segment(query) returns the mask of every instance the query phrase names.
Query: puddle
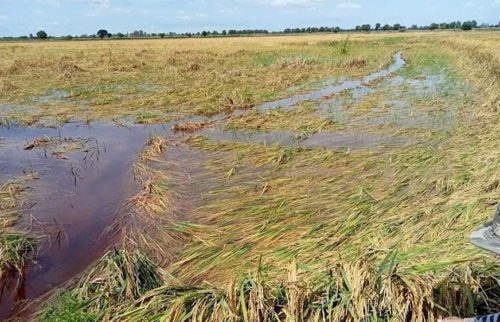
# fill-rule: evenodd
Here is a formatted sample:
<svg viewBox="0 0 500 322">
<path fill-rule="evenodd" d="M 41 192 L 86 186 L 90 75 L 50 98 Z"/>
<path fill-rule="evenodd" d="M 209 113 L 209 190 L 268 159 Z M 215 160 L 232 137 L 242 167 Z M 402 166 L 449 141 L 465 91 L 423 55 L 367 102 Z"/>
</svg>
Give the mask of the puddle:
<svg viewBox="0 0 500 322">
<path fill-rule="evenodd" d="M 229 131 L 225 131 L 216 128 L 208 128 L 196 133 L 199 135 L 205 136 L 212 140 L 219 142 L 244 143 L 257 143 L 265 145 L 295 146 L 299 146 L 300 139 L 296 138 L 296 134 L 284 132 L 271 132 L 267 133 L 263 132 Z"/>
<path fill-rule="evenodd" d="M 466 85 L 451 79 L 445 74 L 429 75 L 423 78 L 415 79 L 398 76 L 386 78 L 374 88 L 366 87 L 358 87 L 349 91 L 347 95 L 338 95 L 326 100 L 319 105 L 318 110 L 319 116 L 333 121 L 351 126 L 382 126 L 387 125 L 402 128 L 419 128 L 429 130 L 447 130 L 453 128 L 456 123 L 457 108 L 458 102 L 449 101 L 449 96 L 463 97 L 463 93 L 469 93 L 470 89 Z M 377 100 L 376 104 L 368 109 L 361 115 L 356 115 L 355 107 L 367 96 L 378 92 L 383 92 L 385 97 L 391 97 L 386 100 Z M 419 106 L 418 100 L 444 100 L 448 100 L 443 108 L 430 110 Z"/>
<path fill-rule="evenodd" d="M 112 223 L 124 201 L 133 194 L 134 186 L 133 177 L 130 172 L 132 164 L 142 149 L 149 136 L 153 134 L 170 135 L 171 124 L 159 125 L 145 127 L 136 125 L 123 127 L 112 124 L 99 123 L 91 125 L 68 124 L 58 129 L 40 128 L 0 127 L 0 136 L 4 139 L 0 155 L 0 179 L 12 178 L 25 172 L 36 172 L 40 178 L 30 185 L 35 191 L 32 207 L 24 210 L 26 214 L 17 224 L 18 228 L 23 229 L 30 226 L 33 217 L 34 223 L 32 231 L 34 235 L 49 235 L 50 244 L 35 261 L 28 264 L 21 276 L 15 274 L 9 279 L 3 281 L 0 287 L 0 320 L 9 317 L 16 309 L 15 303 L 36 298 L 73 278 L 100 257 L 110 242 L 103 235 L 104 229 Z M 45 148 L 36 148 L 25 150 L 28 143 L 43 136 L 54 138 L 63 137 L 86 138 L 86 148 L 66 153 L 68 159 L 64 160 L 47 154 Z"/>
<path fill-rule="evenodd" d="M 358 123 L 377 126 L 384 125 L 394 126 L 400 128 L 418 128 L 430 130 L 445 130 L 453 128 L 455 121 L 456 111 L 452 108 L 442 110 L 422 111 L 414 110 L 408 102 L 396 100 L 382 102 L 389 108 L 389 112 L 385 113 L 381 116 L 371 115 L 367 116 L 362 120 L 358 121 Z"/>
<path fill-rule="evenodd" d="M 410 139 L 402 136 L 395 137 L 378 134 L 355 131 L 341 131 L 333 133 L 323 132 L 309 136 L 299 144 L 303 147 L 314 148 L 333 148 L 337 149 L 341 148 L 351 150 L 370 148 L 372 149 L 393 146 L 399 146 L 410 141 Z"/>
<path fill-rule="evenodd" d="M 316 101 L 342 92 L 347 90 L 365 87 L 374 81 L 387 76 L 402 68 L 406 64 L 402 57 L 401 51 L 394 56 L 394 63 L 386 69 L 381 70 L 364 77 L 360 80 L 345 80 L 339 84 L 326 86 L 314 91 L 304 94 L 300 94 L 276 101 L 265 103 L 256 107 L 257 110 L 264 111 L 280 108 L 290 108 L 302 102 L 309 101 Z"/>
<path fill-rule="evenodd" d="M 32 101 L 38 103 L 50 103 L 54 102 L 55 103 L 67 100 L 70 96 L 69 92 L 68 92 L 64 90 L 52 90 L 47 93 L 47 94 L 43 96 L 34 97 L 33 96 Z"/>
<path fill-rule="evenodd" d="M 41 109 L 37 107 L 33 106 L 26 105 L 12 104 L 0 104 L 0 112 L 5 113 L 37 113 L 41 111 Z M 2 121 L 0 118 L 0 122 Z"/>
<path fill-rule="evenodd" d="M 212 140 L 219 142 L 246 143 L 261 144 L 267 146 L 299 147 L 304 148 L 346 149 L 351 150 L 356 150 L 369 148 L 373 149 L 381 147 L 395 146 L 399 146 L 410 141 L 410 138 L 398 136 L 399 137 L 387 136 L 378 134 L 359 131 L 350 131 L 322 132 L 305 136 L 301 136 L 291 132 L 275 132 L 265 133 L 261 132 L 225 131 L 213 128 L 198 131 L 199 135 L 205 136 Z"/>
</svg>

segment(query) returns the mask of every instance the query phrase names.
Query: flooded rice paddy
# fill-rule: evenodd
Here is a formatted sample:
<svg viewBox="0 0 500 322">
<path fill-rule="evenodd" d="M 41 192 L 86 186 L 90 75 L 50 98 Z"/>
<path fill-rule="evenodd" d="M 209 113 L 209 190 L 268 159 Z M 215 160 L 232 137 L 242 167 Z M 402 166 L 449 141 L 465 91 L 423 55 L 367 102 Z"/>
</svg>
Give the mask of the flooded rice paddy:
<svg viewBox="0 0 500 322">
<path fill-rule="evenodd" d="M 90 264 L 101 256 L 110 242 L 102 232 L 112 223 L 124 201 L 134 193 L 134 185 L 131 166 L 150 135 L 169 135 L 170 131 L 161 125 L 145 127 L 133 125 L 125 127 L 104 123 L 88 124 L 67 124 L 57 129 L 45 128 L 0 127 L 0 137 L 4 139 L 0 157 L 0 179 L 4 180 L 26 173 L 34 173 L 38 179 L 30 183 L 32 190 L 31 203 L 28 208 L 23 210 L 24 215 L 17 226 L 22 230 L 29 229 L 34 236 L 43 236 L 43 246 L 35 260 L 30 262 L 21 275 L 14 273 L 2 283 L 0 291 L 0 318 L 8 317 L 15 308 L 14 303 L 28 299 L 34 299 L 74 277 Z M 56 143 L 31 148 L 33 141 L 46 138 Z M 63 138 L 73 138 L 79 145 L 70 147 L 69 151 L 60 143 L 68 142 Z"/>
<path fill-rule="evenodd" d="M 389 77 L 406 65 L 401 53 L 394 55 L 394 63 L 387 68 L 356 80 L 343 80 L 339 82 L 328 82 L 320 89 L 254 107 L 251 111 L 244 109 L 211 117 L 189 117 L 177 122 L 151 125 L 128 124 L 124 126 L 110 122 L 103 122 L 87 124 L 69 123 L 55 128 L 23 127 L 6 124 L 0 127 L 0 180 L 4 181 L 32 172 L 37 179 L 30 182 L 30 203 L 22 209 L 23 216 L 16 226 L 21 230 L 28 230 L 32 235 L 41 237 L 39 254 L 27 265 L 21 274 L 14 272 L 0 282 L 0 320 L 15 315 L 26 301 L 33 300 L 73 279 L 104 254 L 113 242 L 107 230 L 116 220 L 124 204 L 137 190 L 133 173 L 133 166 L 148 140 L 153 135 L 167 137 L 176 142 L 193 135 L 207 137 L 213 141 L 276 145 L 288 147 L 339 149 L 353 150 L 360 149 L 395 148 L 416 142 L 415 138 L 366 130 L 370 126 L 422 127 L 428 129 L 445 129 L 453 126 L 454 108 L 436 112 L 415 111 L 410 100 L 405 97 L 407 91 L 428 95 L 440 84 L 447 81 L 440 76 L 430 76 L 424 79 L 412 80 L 399 76 Z M 236 117 L 243 117 L 254 110 L 263 113 L 277 109 L 292 109 L 302 102 L 317 102 L 317 116 L 347 125 L 346 129 L 333 132 L 321 132 L 303 135 L 291 131 L 261 132 L 242 130 L 229 131 L 223 128 L 227 120 Z M 170 169 L 163 169 L 180 175 L 179 182 L 189 182 L 197 170 L 179 166 L 183 159 L 203 158 L 184 144 L 170 155 L 175 159 Z M 386 91 L 393 91 L 390 96 L 364 114 L 354 115 L 349 108 L 367 97 Z M 34 100 L 38 103 L 55 103 L 72 99 L 66 91 L 55 90 Z M 192 121 L 204 122 L 205 126 L 187 133 L 172 131 L 174 125 Z M 181 191 L 194 187 L 179 185 L 178 209 L 187 212 L 193 200 L 184 200 L 188 194 Z M 2 105 L 0 109 L 16 109 L 20 107 Z M 152 86 L 144 85 L 142 91 L 155 90 Z M 406 91 L 393 92 L 404 87 Z M 381 84 L 371 85 L 380 80 Z"/>
</svg>

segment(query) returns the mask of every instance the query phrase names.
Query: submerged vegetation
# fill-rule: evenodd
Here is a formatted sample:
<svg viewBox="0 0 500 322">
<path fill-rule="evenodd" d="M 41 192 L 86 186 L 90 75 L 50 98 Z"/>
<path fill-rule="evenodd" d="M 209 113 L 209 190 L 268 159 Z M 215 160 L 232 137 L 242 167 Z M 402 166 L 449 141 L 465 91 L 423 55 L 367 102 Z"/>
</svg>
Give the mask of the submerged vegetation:
<svg viewBox="0 0 500 322">
<path fill-rule="evenodd" d="M 35 242 L 23 232 L 17 230 L 13 228 L 19 217 L 19 207 L 20 198 L 19 194 L 23 192 L 22 183 L 16 182 L 8 182 L 0 185 L 0 278 L 6 274 L 13 270 L 20 272 L 23 268 L 27 257 L 34 253 L 35 246 Z"/>
<path fill-rule="evenodd" d="M 433 321 L 443 316 L 493 312 L 500 309 L 500 263 L 493 256 L 469 244 L 468 234 L 490 217 L 500 190 L 500 113 L 500 47 L 496 32 L 463 34 L 422 34 L 351 36 L 348 40 L 339 36 L 316 36 L 282 38 L 186 40 L 129 42 L 28 44 L 13 49 L 4 44 L 0 51 L 9 58 L 1 63 L 2 82 L 11 84 L 15 90 L 0 93 L 6 117 L 27 124 L 58 120 L 112 119 L 121 124 L 130 120 L 150 123 L 177 120 L 169 137 L 151 135 L 132 167 L 137 193 L 127 200 L 107 231 L 116 238 L 105 254 L 71 286 L 60 290 L 35 318 L 46 321 Z M 407 65 L 399 71 L 365 85 L 290 106 L 261 110 L 258 104 L 359 78 L 390 64 L 392 55 L 402 49 Z M 31 78 L 42 72 L 54 76 L 44 83 Z M 272 139 L 280 135 L 293 137 L 293 145 Z M 62 90 L 69 94 L 40 98 L 53 90 Z M 42 49 L 41 62 L 34 61 L 35 49 Z M 226 112 L 213 118 L 184 116 L 213 115 Z M 26 104 L 35 105 L 32 109 L 19 108 Z M 67 71 L 62 66 L 78 66 Z"/>
</svg>

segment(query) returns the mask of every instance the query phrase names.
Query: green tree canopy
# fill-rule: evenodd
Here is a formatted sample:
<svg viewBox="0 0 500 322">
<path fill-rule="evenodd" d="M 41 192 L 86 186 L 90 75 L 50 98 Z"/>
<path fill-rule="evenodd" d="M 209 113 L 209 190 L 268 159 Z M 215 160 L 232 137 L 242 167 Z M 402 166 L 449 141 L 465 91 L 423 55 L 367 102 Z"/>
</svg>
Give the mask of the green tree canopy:
<svg viewBox="0 0 500 322">
<path fill-rule="evenodd" d="M 97 36 L 101 38 L 108 37 L 109 33 L 108 31 L 104 29 L 100 29 L 96 34 Z"/>
<path fill-rule="evenodd" d="M 48 34 L 45 31 L 41 30 L 36 33 L 37 37 L 37 38 L 42 39 L 46 39 L 48 38 Z"/>
</svg>

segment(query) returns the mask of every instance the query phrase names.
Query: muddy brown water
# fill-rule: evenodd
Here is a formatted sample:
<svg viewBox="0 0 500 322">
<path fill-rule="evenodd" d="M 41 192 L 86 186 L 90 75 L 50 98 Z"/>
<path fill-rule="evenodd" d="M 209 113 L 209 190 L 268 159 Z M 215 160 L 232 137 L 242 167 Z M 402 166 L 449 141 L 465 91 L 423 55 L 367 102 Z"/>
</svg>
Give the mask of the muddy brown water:
<svg viewBox="0 0 500 322">
<path fill-rule="evenodd" d="M 143 148 L 145 143 L 150 135 L 170 135 L 170 124 L 154 126 L 136 126 L 122 127 L 112 124 L 98 123 L 93 125 L 68 124 L 58 129 L 39 128 L 0 127 L 0 137 L 4 138 L 0 151 L 0 179 L 4 180 L 35 171 L 40 179 L 30 182 L 30 187 L 34 190 L 32 204 L 28 209 L 24 209 L 24 215 L 18 224 L 18 228 L 25 229 L 33 222 L 33 235 L 46 235 L 47 244 L 35 261 L 29 263 L 21 275 L 13 274 L 0 285 L 0 320 L 8 318 L 18 310 L 19 304 L 26 300 L 32 300 L 73 278 L 101 256 L 110 242 L 102 233 L 113 221 L 125 199 L 134 193 L 133 175 L 124 175 L 130 173 L 132 163 Z M 28 151 L 24 149 L 27 143 L 41 136 L 83 138 L 88 139 L 84 151 L 75 151 L 67 153 L 67 161 L 48 155 L 43 147 Z"/>
<path fill-rule="evenodd" d="M 41 252 L 25 268 L 22 274 L 13 274 L 0 282 L 0 321 L 17 315 L 22 306 L 73 279 L 102 256 L 113 241 L 103 232 L 115 222 L 124 202 L 133 195 L 136 189 L 131 171 L 133 163 L 151 135 L 175 137 L 182 136 L 171 132 L 172 124 L 119 126 L 113 123 L 82 124 L 70 123 L 57 128 L 0 127 L 0 137 L 2 141 L 0 148 L 0 180 L 4 181 L 26 173 L 35 172 L 38 179 L 29 183 L 34 192 L 31 204 L 23 209 L 23 215 L 18 224 L 18 228 L 27 229 L 35 236 L 45 236 Z M 382 145 L 394 139 L 346 131 L 342 132 L 322 133 L 304 138 L 297 138 L 294 133 L 259 133 L 229 132 L 213 127 L 196 132 L 216 140 L 239 142 L 265 142 L 287 146 L 297 146 L 317 148 L 362 148 Z M 303 101 L 318 100 L 347 90 L 368 91 L 367 85 L 396 71 L 405 65 L 400 52 L 394 56 L 395 62 L 389 67 L 358 80 L 344 80 L 340 84 L 330 85 L 306 94 L 295 95 L 289 98 L 256 106 L 256 110 L 264 111 L 277 108 L 291 108 Z M 43 136 L 51 138 L 77 138 L 85 141 L 85 148 L 66 152 L 64 160 L 53 155 L 49 147 L 39 147 L 28 151 L 24 149 L 28 143 Z M 237 110 L 229 115 L 223 114 L 210 118 L 187 118 L 179 123 L 195 120 L 211 121 L 216 126 L 229 117 L 244 114 L 247 110 Z M 66 99 L 65 95 L 56 91 L 43 99 L 54 100 Z"/>
</svg>

